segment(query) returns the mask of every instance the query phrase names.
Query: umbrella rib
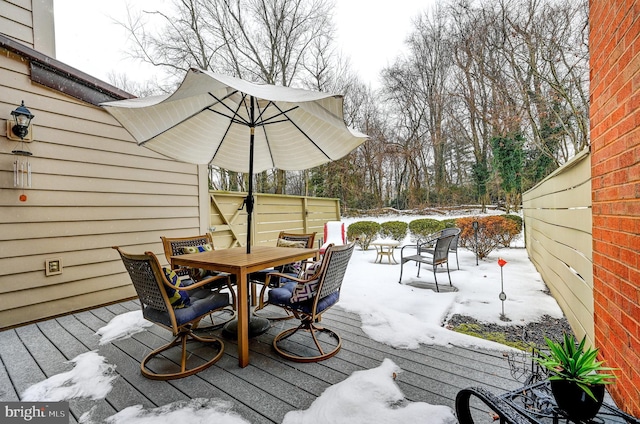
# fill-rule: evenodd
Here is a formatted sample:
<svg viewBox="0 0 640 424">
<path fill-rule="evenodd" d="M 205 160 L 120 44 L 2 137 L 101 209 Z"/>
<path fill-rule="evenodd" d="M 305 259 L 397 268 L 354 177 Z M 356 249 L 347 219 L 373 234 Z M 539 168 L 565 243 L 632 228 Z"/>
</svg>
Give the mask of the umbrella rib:
<svg viewBox="0 0 640 424">
<path fill-rule="evenodd" d="M 279 108 L 278 105 L 274 104 L 273 105 L 279 112 L 280 110 L 280 114 L 285 116 L 290 123 L 306 138 L 324 155 L 327 159 L 332 160 L 332 159 L 320 146 L 295 123 L 287 114 L 290 110 L 284 111 Z"/>
<path fill-rule="evenodd" d="M 233 116 L 228 116 L 222 113 L 212 109 L 208 108 L 211 112 L 219 114 L 226 117 L 230 119 L 229 123 L 221 140 L 225 139 L 231 127 L 235 123 L 250 126 L 250 123 L 244 120 L 237 119 L 238 115 L 238 111 L 244 101 L 238 104 L 238 106 L 235 111 L 225 104 L 220 100 L 218 100 L 216 96 L 211 93 L 208 93 L 213 97 L 221 103 L 230 111 L 233 113 Z M 216 149 L 215 153 L 212 156 L 211 161 L 216 157 L 219 151 L 222 146 L 222 141 Z M 228 97 L 233 94 L 238 92 L 236 91 L 228 95 L 224 99 L 228 98 Z M 244 100 L 246 96 L 243 94 L 242 96 Z"/>
<path fill-rule="evenodd" d="M 217 102 L 216 104 L 220 104 L 233 114 L 232 116 L 227 115 L 219 111 L 217 111 L 210 108 L 216 105 L 214 104 L 207 107 L 207 109 L 222 116 L 226 117 L 230 119 L 234 122 L 244 125 L 250 126 L 250 122 L 246 121 L 239 116 L 237 112 L 246 97 L 246 95 L 242 92 L 243 101 L 238 105 L 238 109 L 234 110 L 223 101 L 239 92 L 236 90 L 220 99 L 212 93 L 208 92 L 209 95 L 214 98 Z"/>
<path fill-rule="evenodd" d="M 276 104 L 270 101 L 265 108 L 261 110 L 257 120 L 256 119 L 256 125 L 262 126 L 274 123 L 279 123 L 284 122 L 291 121 L 286 114 L 286 113 L 294 110 L 300 107 L 296 105 L 285 111 L 282 111 Z M 273 105 L 280 112 L 266 119 L 261 120 L 264 114 L 271 105 Z M 285 119 L 274 121 L 274 119 L 279 117 L 284 115 Z M 257 121 L 260 121 L 259 124 Z"/>
<path fill-rule="evenodd" d="M 157 134 L 150 138 L 146 140 L 144 140 L 138 143 L 139 146 L 145 146 L 146 143 L 169 131 L 183 123 L 185 121 L 190 119 L 206 110 L 210 110 L 209 107 L 211 106 L 207 106 L 196 112 L 187 117 L 171 126 L 161 131 Z"/>
<path fill-rule="evenodd" d="M 219 111 L 214 110 L 207 108 L 208 110 L 212 112 L 220 115 L 226 118 L 229 118 L 231 123 L 235 123 L 243 125 L 250 126 L 249 122 L 243 119 L 238 119 L 238 117 L 236 116 L 229 116 Z"/>
<path fill-rule="evenodd" d="M 263 121 L 259 126 L 261 127 L 264 134 L 264 137 L 269 154 L 272 166 L 275 166 L 275 163 L 268 135 Z M 268 108 L 274 102 L 270 101 L 269 101 L 267 105 L 264 109 L 260 109 L 259 105 L 258 107 L 259 111 L 258 120 L 262 119 L 263 114 L 265 113 Z"/>
<path fill-rule="evenodd" d="M 246 101 L 247 94 L 241 92 L 243 101 L 239 103 L 235 111 L 223 101 L 240 91 L 236 90 L 221 99 L 209 91 L 208 94 L 216 100 L 216 104 L 220 104 L 229 111 L 232 115 L 230 116 L 220 111 L 212 109 L 215 104 L 209 106 L 205 109 L 230 119 L 230 121 L 223 138 L 227 135 L 232 125 L 235 123 L 248 126 L 260 126 L 264 128 L 266 125 L 284 122 L 289 122 L 311 143 L 328 159 L 333 160 L 311 137 L 286 114 L 300 107 L 296 105 L 286 110 L 282 109 L 272 101 L 268 102 L 267 106 L 261 109 L 256 122 L 250 122 L 238 115 L 238 111 L 244 102 L 246 108 Z M 278 110 L 278 113 L 266 119 L 262 120 L 262 118 L 271 105 Z M 265 137 L 271 158 L 273 163 L 273 157 L 266 133 L 266 130 L 264 130 Z M 221 146 L 220 144 L 211 159 L 216 157 Z M 274 120 L 279 117 L 285 117 L 282 119 Z"/>
</svg>

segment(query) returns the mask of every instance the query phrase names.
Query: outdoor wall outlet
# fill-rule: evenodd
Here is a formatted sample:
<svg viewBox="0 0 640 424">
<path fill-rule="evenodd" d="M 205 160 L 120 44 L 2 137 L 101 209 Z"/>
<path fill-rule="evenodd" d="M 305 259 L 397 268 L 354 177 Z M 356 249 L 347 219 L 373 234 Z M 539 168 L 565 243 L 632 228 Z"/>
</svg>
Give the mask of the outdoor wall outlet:
<svg viewBox="0 0 640 424">
<path fill-rule="evenodd" d="M 62 274 L 63 267 L 61 258 L 52 258 L 50 259 L 46 259 L 45 264 L 45 275 L 48 276 L 60 274 Z"/>
</svg>

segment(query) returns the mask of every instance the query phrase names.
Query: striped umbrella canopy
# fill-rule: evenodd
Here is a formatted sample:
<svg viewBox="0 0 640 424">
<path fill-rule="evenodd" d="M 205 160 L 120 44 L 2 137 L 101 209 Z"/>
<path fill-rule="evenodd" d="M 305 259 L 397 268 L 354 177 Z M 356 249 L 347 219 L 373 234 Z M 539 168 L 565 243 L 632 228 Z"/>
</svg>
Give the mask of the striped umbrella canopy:
<svg viewBox="0 0 640 424">
<path fill-rule="evenodd" d="M 132 136 L 138 144 L 173 159 L 193 164 L 211 164 L 227 170 L 252 174 L 275 168 L 286 170 L 304 170 L 342 158 L 366 140 L 367 136 L 346 127 L 343 113 L 343 96 L 339 95 L 272 85 L 252 83 L 241 79 L 197 69 L 190 69 L 179 87 L 173 94 L 108 102 L 101 104 Z M 253 208 L 253 178 L 250 178 L 246 203 L 250 230 Z M 247 231 L 247 252 L 250 252 L 251 238 Z"/>
</svg>

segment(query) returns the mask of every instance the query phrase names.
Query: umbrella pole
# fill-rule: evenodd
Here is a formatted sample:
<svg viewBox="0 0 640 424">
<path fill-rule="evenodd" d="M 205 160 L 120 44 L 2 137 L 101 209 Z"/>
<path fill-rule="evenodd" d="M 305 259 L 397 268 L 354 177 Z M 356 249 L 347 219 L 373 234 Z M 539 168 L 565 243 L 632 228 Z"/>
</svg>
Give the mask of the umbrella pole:
<svg viewBox="0 0 640 424">
<path fill-rule="evenodd" d="M 255 119 L 254 116 L 254 97 L 251 95 L 250 102 L 250 118 L 251 118 L 250 135 L 249 170 L 249 175 L 248 194 L 246 199 L 247 215 L 247 235 L 246 250 L 247 254 L 251 253 L 251 245 L 252 219 L 254 202 L 253 195 L 253 182 L 254 148 Z"/>
</svg>

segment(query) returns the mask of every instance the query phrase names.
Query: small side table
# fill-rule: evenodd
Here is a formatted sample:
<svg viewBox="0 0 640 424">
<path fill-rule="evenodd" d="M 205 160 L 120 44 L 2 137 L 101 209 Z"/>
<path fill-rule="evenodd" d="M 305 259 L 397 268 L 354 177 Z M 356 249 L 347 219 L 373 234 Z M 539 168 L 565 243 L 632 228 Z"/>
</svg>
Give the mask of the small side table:
<svg viewBox="0 0 640 424">
<path fill-rule="evenodd" d="M 397 241 L 390 240 L 388 241 L 376 241 L 369 244 L 374 246 L 376 250 L 377 255 L 375 263 L 382 263 L 382 259 L 386 256 L 388 259 L 389 264 L 398 264 L 394 256 L 394 249 L 401 244 Z"/>
</svg>

